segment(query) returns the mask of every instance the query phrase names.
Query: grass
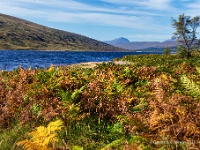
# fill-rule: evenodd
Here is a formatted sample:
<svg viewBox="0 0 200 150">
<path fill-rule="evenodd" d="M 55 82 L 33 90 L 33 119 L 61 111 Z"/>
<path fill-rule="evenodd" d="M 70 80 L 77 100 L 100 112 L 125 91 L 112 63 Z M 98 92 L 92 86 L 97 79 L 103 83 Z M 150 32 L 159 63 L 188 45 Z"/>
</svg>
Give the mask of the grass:
<svg viewBox="0 0 200 150">
<path fill-rule="evenodd" d="M 6 129 L 0 130 L 0 150 L 15 150 L 17 149 L 16 142 L 22 140 L 23 140 L 24 136 L 25 133 L 29 131 L 29 129 L 24 126 L 23 127 L 20 125 L 16 125 L 10 128 L 11 129 Z"/>
</svg>

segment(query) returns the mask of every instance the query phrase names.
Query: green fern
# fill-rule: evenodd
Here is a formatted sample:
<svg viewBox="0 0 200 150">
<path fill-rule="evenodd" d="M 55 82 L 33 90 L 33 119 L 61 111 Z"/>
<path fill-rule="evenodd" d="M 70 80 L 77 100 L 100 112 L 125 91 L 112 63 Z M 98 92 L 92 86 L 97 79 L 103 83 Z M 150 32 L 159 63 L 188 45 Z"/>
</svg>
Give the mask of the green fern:
<svg viewBox="0 0 200 150">
<path fill-rule="evenodd" d="M 196 84 L 190 79 L 186 76 L 184 75 L 182 75 L 181 78 L 180 77 L 182 83 L 184 87 L 190 95 L 196 98 L 200 97 L 200 86 Z"/>
<path fill-rule="evenodd" d="M 124 145 L 125 141 L 124 138 L 120 138 L 122 139 L 118 139 L 108 144 L 103 148 L 100 150 L 106 150 L 112 148 L 118 148 L 119 150 L 120 146 Z"/>
<path fill-rule="evenodd" d="M 141 99 L 141 100 L 139 104 L 133 107 L 133 111 L 136 112 L 141 112 L 144 108 L 148 106 L 148 103 L 146 99 L 142 98 Z"/>
<path fill-rule="evenodd" d="M 83 147 L 78 146 L 74 146 L 73 145 L 72 150 L 83 150 Z"/>
<path fill-rule="evenodd" d="M 134 135 L 136 136 L 132 136 L 129 142 L 134 144 L 134 148 L 136 148 L 136 147 L 143 150 L 148 150 L 152 148 L 149 146 L 149 142 L 144 138 L 141 136 Z"/>
<path fill-rule="evenodd" d="M 197 72 L 200 74 L 200 67 L 196 67 Z"/>
<path fill-rule="evenodd" d="M 81 94 L 85 88 L 85 86 L 83 86 L 79 89 L 76 89 L 72 94 L 71 96 L 72 100 L 76 100 L 78 98 L 79 94 Z"/>
</svg>

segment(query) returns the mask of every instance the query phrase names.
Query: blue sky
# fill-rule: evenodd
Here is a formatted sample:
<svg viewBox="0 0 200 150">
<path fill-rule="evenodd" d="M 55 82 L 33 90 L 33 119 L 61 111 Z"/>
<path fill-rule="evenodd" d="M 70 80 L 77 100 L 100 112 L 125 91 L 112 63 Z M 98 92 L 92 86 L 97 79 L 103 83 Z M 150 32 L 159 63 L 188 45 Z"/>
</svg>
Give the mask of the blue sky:
<svg viewBox="0 0 200 150">
<path fill-rule="evenodd" d="M 101 41 L 114 39 L 119 37 L 123 37 L 127 38 L 131 41 L 162 41 L 171 38 L 174 31 L 171 25 L 171 17 L 176 18 L 181 14 L 192 16 L 200 15 L 200 0 L 0 0 L 0 13 L 6 14 L 18 17 L 50 27 L 59 29 L 84 35 Z"/>
</svg>

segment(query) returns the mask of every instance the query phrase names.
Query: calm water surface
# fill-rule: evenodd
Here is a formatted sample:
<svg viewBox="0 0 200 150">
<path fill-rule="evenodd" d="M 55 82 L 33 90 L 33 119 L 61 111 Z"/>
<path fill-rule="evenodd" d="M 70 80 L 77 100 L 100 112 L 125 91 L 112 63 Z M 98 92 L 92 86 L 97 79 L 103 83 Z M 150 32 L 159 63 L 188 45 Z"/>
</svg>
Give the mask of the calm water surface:
<svg viewBox="0 0 200 150">
<path fill-rule="evenodd" d="M 145 54 L 149 54 L 153 52 L 101 52 L 84 52 L 54 51 L 44 51 L 24 50 L 1 50 L 0 53 L 0 70 L 5 70 L 9 71 L 17 68 L 20 66 L 26 69 L 30 67 L 33 68 L 45 68 L 49 67 L 53 64 L 56 66 L 61 66 L 78 63 L 85 62 L 92 62 L 109 61 L 115 58 L 120 58 L 124 56 L 125 55 L 132 55 Z"/>
</svg>

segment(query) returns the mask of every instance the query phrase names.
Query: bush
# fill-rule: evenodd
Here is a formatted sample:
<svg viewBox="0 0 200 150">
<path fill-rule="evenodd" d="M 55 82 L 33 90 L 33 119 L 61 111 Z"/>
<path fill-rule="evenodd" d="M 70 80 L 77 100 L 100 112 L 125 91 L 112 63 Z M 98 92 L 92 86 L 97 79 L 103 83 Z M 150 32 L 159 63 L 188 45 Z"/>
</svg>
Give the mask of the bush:
<svg viewBox="0 0 200 150">
<path fill-rule="evenodd" d="M 170 48 L 167 46 L 164 51 L 165 56 L 166 55 L 169 55 L 170 53 Z"/>
<path fill-rule="evenodd" d="M 186 50 L 186 48 L 184 46 L 180 45 L 177 47 L 177 52 L 179 57 L 183 58 L 187 58 L 191 56 L 191 52 Z"/>
</svg>

